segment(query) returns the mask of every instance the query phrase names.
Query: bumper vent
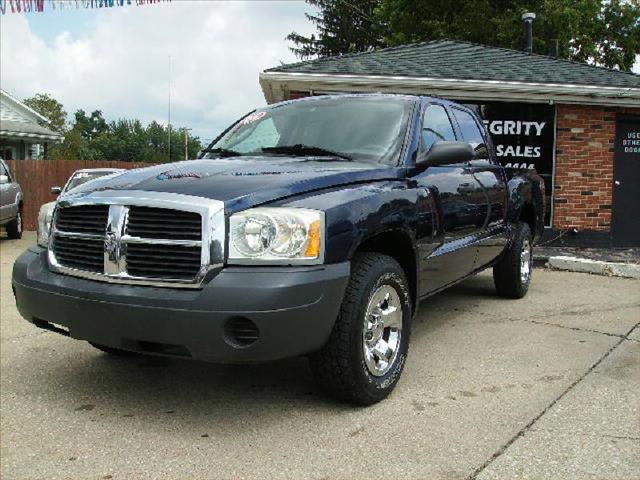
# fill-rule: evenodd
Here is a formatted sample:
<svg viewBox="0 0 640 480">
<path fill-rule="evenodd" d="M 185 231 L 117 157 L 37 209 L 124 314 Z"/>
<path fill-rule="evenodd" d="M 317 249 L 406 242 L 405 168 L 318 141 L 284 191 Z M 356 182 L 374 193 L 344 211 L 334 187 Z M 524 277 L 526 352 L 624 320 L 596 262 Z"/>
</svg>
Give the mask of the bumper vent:
<svg viewBox="0 0 640 480">
<path fill-rule="evenodd" d="M 202 237 L 201 218 L 197 213 L 167 209 L 134 206 L 130 208 L 127 229 L 127 234 L 136 237 L 158 239 L 193 240 L 199 241 Z"/>
<path fill-rule="evenodd" d="M 259 330 L 256 324 L 247 318 L 241 317 L 234 317 L 227 321 L 224 326 L 224 340 L 230 345 L 236 348 L 248 347 L 256 342 L 259 336 Z"/>
</svg>

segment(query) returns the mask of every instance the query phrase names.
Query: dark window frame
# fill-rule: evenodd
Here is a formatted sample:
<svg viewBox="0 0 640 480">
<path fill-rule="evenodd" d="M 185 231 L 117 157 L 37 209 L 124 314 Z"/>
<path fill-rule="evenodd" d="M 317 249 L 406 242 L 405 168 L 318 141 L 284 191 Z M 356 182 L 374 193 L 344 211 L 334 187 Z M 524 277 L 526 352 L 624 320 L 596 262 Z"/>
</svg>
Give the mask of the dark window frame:
<svg viewBox="0 0 640 480">
<path fill-rule="evenodd" d="M 492 140 L 481 121 L 476 113 L 469 109 L 458 106 L 450 106 L 451 110 L 457 110 L 469 115 L 473 120 L 480 133 L 482 139 L 488 153 L 487 158 L 492 165 L 496 166 L 500 166 L 500 164 L 496 157 Z M 454 112 L 451 113 L 455 121 L 460 134 L 461 141 L 466 141 L 463 134 L 459 121 Z"/>
<path fill-rule="evenodd" d="M 420 147 L 420 151 L 425 153 L 428 152 L 424 145 L 422 133 L 424 129 L 425 119 L 426 114 L 429 107 L 436 106 L 442 108 L 449 121 L 450 127 L 451 125 L 451 130 L 454 136 L 453 141 L 459 140 L 460 133 L 457 129 L 457 124 L 452 120 L 452 116 L 449 110 L 445 104 L 437 102 L 430 101 L 425 103 L 422 110 L 420 117 L 419 137 Z M 429 148 L 431 148 L 432 144 Z"/>
</svg>

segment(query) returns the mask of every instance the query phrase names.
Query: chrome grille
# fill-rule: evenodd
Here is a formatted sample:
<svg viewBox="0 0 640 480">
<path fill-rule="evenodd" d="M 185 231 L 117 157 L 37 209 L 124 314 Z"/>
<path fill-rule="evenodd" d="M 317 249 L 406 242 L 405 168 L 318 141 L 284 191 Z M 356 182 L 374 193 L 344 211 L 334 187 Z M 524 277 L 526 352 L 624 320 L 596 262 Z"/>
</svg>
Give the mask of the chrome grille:
<svg viewBox="0 0 640 480">
<path fill-rule="evenodd" d="M 95 239 L 75 238 L 63 236 L 57 236 L 52 248 L 57 260 L 61 265 L 93 272 L 103 272 L 104 266 L 104 239 Z"/>
<path fill-rule="evenodd" d="M 54 271 L 102 281 L 160 286 L 198 287 L 208 271 L 222 265 L 224 257 L 225 221 L 223 202 L 170 193 L 127 191 L 99 191 L 77 199 L 72 196 L 60 199 L 57 206 L 50 239 L 49 264 Z"/>
<path fill-rule="evenodd" d="M 192 279 L 197 275 L 201 265 L 201 247 L 159 244 L 128 243 L 126 249 L 126 269 L 128 274 L 137 277 L 179 279 Z"/>
<path fill-rule="evenodd" d="M 69 232 L 74 232 L 98 235 L 104 235 L 108 217 L 109 205 L 84 205 L 70 208 L 59 209 L 56 220 L 56 226 L 60 231 Z"/>
<path fill-rule="evenodd" d="M 138 237 L 160 239 L 195 240 L 199 240 L 202 238 L 201 219 L 199 214 L 192 212 L 181 211 L 161 208 L 139 207 L 130 207 L 127 225 L 127 234 L 131 236 Z"/>
</svg>

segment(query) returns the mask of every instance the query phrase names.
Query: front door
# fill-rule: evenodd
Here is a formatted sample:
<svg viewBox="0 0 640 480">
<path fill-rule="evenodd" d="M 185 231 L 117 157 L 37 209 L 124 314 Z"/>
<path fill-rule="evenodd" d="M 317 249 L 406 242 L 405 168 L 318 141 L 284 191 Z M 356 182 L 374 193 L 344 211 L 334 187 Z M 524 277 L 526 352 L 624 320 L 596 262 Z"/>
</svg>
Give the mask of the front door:
<svg viewBox="0 0 640 480">
<path fill-rule="evenodd" d="M 475 235 L 484 225 L 486 213 L 486 201 L 484 192 L 476 179 L 468 162 L 461 162 L 456 164 L 439 166 L 431 166 L 414 177 L 418 185 L 431 191 L 442 215 L 438 233 L 440 246 L 426 258 L 421 258 L 420 264 L 421 276 L 421 295 L 425 295 L 462 278 L 473 270 L 476 250 L 474 243 Z M 432 103 L 425 108 L 421 136 L 421 150 L 427 152 L 437 141 L 455 141 L 457 137 L 446 109 L 442 104 Z"/>
<path fill-rule="evenodd" d="M 452 110 L 463 139 L 474 147 L 474 159 L 470 163 L 474 176 L 481 188 L 484 197 L 477 200 L 483 208 L 482 224 L 478 228 L 478 235 L 476 243 L 477 249 L 476 261 L 474 267 L 476 269 L 484 267 L 496 259 L 504 249 L 508 239 L 506 220 L 507 188 L 503 169 L 496 161 L 490 141 L 478 120 L 468 111 L 455 107 Z"/>
<path fill-rule="evenodd" d="M 640 203 L 640 146 L 640 117 L 619 116 L 617 122 L 615 143 L 614 166 L 614 175 L 612 225 L 612 233 L 614 245 L 626 247 L 640 247 L 640 221 L 638 221 L 638 207 Z"/>
</svg>

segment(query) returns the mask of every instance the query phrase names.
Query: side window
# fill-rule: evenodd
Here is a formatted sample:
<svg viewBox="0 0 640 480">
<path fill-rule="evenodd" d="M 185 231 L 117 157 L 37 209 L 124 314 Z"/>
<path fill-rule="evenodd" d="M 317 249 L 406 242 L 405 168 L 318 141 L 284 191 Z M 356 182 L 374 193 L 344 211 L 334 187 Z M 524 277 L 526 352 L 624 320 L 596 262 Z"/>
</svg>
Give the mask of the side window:
<svg viewBox="0 0 640 480">
<path fill-rule="evenodd" d="M 8 172 L 3 163 L 0 163 L 0 175 L 4 175 L 9 176 Z"/>
<path fill-rule="evenodd" d="M 442 141 L 454 141 L 456 140 L 453 128 L 450 120 L 444 107 L 433 103 L 426 108 L 423 119 L 422 134 L 422 142 L 424 151 L 428 151 L 435 142 Z"/>
<path fill-rule="evenodd" d="M 476 158 L 486 158 L 488 154 L 487 148 L 484 137 L 475 119 L 472 115 L 465 111 L 454 108 L 453 111 L 460 128 L 464 140 L 472 145 L 476 154 Z"/>
</svg>

